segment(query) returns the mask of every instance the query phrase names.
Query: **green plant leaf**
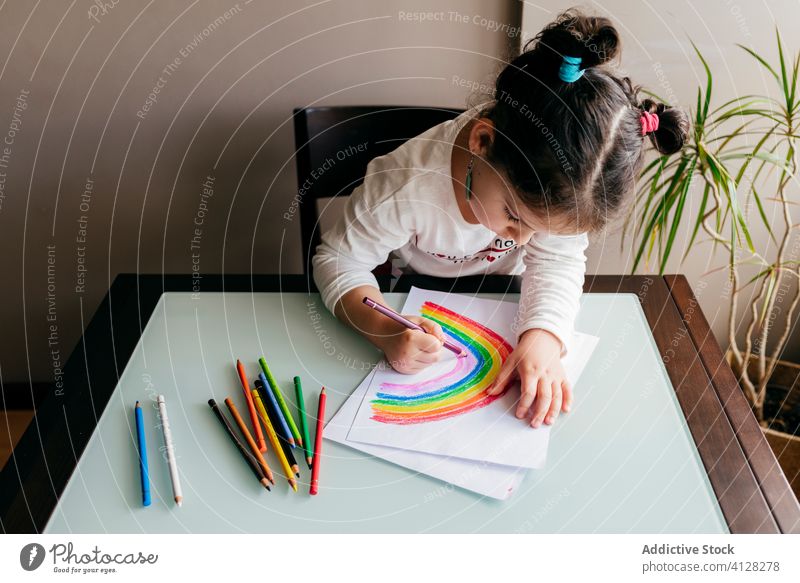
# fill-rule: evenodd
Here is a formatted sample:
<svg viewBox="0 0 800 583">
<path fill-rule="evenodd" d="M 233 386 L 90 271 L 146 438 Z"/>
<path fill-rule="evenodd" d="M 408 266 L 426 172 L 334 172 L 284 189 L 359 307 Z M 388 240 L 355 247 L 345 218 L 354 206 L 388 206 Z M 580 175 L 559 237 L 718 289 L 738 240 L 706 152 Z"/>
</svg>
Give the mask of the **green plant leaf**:
<svg viewBox="0 0 800 583">
<path fill-rule="evenodd" d="M 752 185 L 751 190 L 763 223 L 767 229 L 770 236 L 774 243 L 777 245 L 778 243 L 773 232 L 770 224 L 767 218 L 760 198 L 754 185 Z"/>
<path fill-rule="evenodd" d="M 763 326 L 765 321 L 770 300 L 774 291 L 774 287 L 776 278 L 776 269 L 772 266 L 768 269 L 769 273 L 769 280 L 765 298 L 762 301 L 762 308 L 759 319 L 759 327 Z"/>
<path fill-rule="evenodd" d="M 692 45 L 701 61 L 706 72 L 707 79 L 705 100 L 703 110 L 702 118 L 704 121 L 707 117 L 711 98 L 713 81 L 712 74 L 707 62 L 700 51 L 692 41 Z"/>
<path fill-rule="evenodd" d="M 779 79 L 778 75 L 768 62 L 766 60 L 753 50 L 741 44 L 737 43 L 737 47 L 738 46 L 747 52 L 761 63 L 773 76 L 778 83 Z"/>
<path fill-rule="evenodd" d="M 723 110 L 725 108 L 735 103 L 740 104 L 744 100 L 748 100 L 747 104 L 769 101 L 769 99 L 759 95 L 753 94 L 738 96 L 728 101 L 713 109 L 709 114 L 716 119 L 716 114 Z"/>
<path fill-rule="evenodd" d="M 742 287 L 742 290 L 756 281 L 762 278 L 766 275 L 773 269 L 773 265 L 769 265 L 766 269 L 762 270 L 748 280 Z"/>
<path fill-rule="evenodd" d="M 737 240 L 739 240 L 739 231 L 744 235 L 750 251 L 755 252 L 751 237 L 744 217 L 738 204 L 736 184 L 723 164 L 711 153 L 706 150 L 705 157 L 709 170 L 712 174 L 715 183 L 721 186 L 733 215 L 732 223 Z M 738 223 L 739 227 L 735 227 Z"/>
<path fill-rule="evenodd" d="M 647 216 L 651 202 L 655 197 L 660 188 L 658 181 L 662 173 L 666 163 L 666 156 L 662 156 L 656 161 L 661 161 L 652 180 L 649 194 L 645 202 L 645 207 L 643 210 L 643 216 Z"/>
<path fill-rule="evenodd" d="M 691 250 L 697 234 L 702 223 L 703 216 L 704 216 L 709 196 L 711 186 L 707 182 L 704 188 L 700 206 L 692 233 L 681 263 L 683 263 Z"/>
<path fill-rule="evenodd" d="M 748 126 L 752 121 L 752 120 L 742 124 L 731 133 L 726 135 L 725 138 L 719 146 L 718 145 L 717 151 L 721 151 L 725 149 L 730 143 L 734 139 L 738 136 L 741 135 Z M 711 142 L 715 141 L 712 138 Z"/>
<path fill-rule="evenodd" d="M 671 252 L 679 225 L 683 217 L 683 211 L 688 192 L 692 181 L 696 160 L 689 167 L 686 173 L 686 177 L 682 182 L 681 188 L 676 208 L 673 215 L 671 229 L 666 244 L 666 248 L 661 250 L 661 261 L 659 274 L 663 275 L 665 268 Z"/>
<path fill-rule="evenodd" d="M 668 212 L 674 200 L 672 193 L 679 182 L 689 162 L 690 158 L 682 155 L 677 170 L 667 179 L 670 181 L 666 191 L 662 196 L 660 203 L 655 206 L 650 217 L 646 215 L 642 215 L 642 221 L 647 222 L 641 232 L 640 241 L 634 261 L 632 269 L 633 274 L 638 267 L 645 252 L 648 248 L 648 242 L 650 245 L 646 256 L 648 259 L 652 251 L 656 236 L 659 230 L 656 225 L 663 225 L 663 220 L 662 215 Z"/>
<path fill-rule="evenodd" d="M 782 88 L 787 106 L 791 103 L 789 86 L 782 42 L 780 33 L 776 26 L 776 35 L 781 73 L 781 88 Z M 791 110 L 791 107 L 786 108 Z"/>
<path fill-rule="evenodd" d="M 733 117 L 756 115 L 764 118 L 769 119 L 778 124 L 783 123 L 783 120 L 779 117 L 775 116 L 772 110 L 748 108 L 747 109 L 743 109 L 737 112 L 735 116 L 733 115 L 727 118 L 720 119 L 720 122 L 723 122 Z"/>
<path fill-rule="evenodd" d="M 702 113 L 702 99 L 701 90 L 698 86 L 697 95 L 697 101 L 695 123 L 694 125 L 695 129 L 696 140 L 702 139 L 702 133 L 704 126 L 703 121 L 701 117 Z"/>
<path fill-rule="evenodd" d="M 797 107 L 797 102 L 795 101 L 798 78 L 798 69 L 800 66 L 800 54 L 798 54 L 795 59 L 793 67 L 791 87 L 790 100 L 792 105 L 789 109 L 790 118 Z"/>
</svg>

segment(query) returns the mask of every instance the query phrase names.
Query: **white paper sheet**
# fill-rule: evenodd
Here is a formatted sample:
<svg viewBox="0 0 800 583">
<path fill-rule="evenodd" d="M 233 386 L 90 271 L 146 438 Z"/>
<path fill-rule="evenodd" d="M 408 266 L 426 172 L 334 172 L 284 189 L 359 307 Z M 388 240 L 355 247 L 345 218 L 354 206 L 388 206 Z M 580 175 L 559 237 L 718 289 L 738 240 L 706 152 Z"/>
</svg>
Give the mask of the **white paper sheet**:
<svg viewBox="0 0 800 583">
<path fill-rule="evenodd" d="M 442 360 L 416 375 L 401 374 L 388 367 L 380 367 L 360 400 L 359 407 L 346 438 L 346 442 L 358 442 L 514 467 L 539 468 L 545 464 L 550 430 L 547 424 L 533 430 L 527 421 L 515 418 L 514 413 L 519 396 L 519 382 L 509 383 L 504 395 L 488 401 L 483 388 L 493 380 L 516 342 L 511 326 L 518 307 L 516 303 L 476 298 L 470 296 L 412 288 L 401 312 L 405 314 L 421 314 L 424 303 L 428 314 L 449 323 L 453 335 L 464 333 L 464 337 L 452 336 L 457 343 L 473 342 L 474 353 L 460 360 L 448 350 Z M 571 349 L 563 362 L 568 379 L 574 386 L 599 339 L 595 337 L 576 333 Z"/>
<path fill-rule="evenodd" d="M 525 475 L 526 469 L 479 462 L 382 446 L 346 441 L 347 434 L 353 422 L 360 403 L 376 373 L 377 367 L 362 382 L 325 427 L 324 438 L 340 443 L 399 465 L 485 496 L 502 500 L 508 498 L 518 487 Z M 385 360 L 380 366 L 388 366 Z"/>
</svg>

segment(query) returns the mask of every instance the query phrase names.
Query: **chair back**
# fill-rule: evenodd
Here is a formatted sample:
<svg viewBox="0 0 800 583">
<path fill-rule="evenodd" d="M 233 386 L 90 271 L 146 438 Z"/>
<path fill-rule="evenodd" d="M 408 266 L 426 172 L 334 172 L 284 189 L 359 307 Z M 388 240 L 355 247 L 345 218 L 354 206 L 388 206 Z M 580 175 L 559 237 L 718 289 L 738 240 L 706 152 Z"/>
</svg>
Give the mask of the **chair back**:
<svg viewBox="0 0 800 583">
<path fill-rule="evenodd" d="M 374 158 L 389 153 L 406 141 L 445 121 L 452 119 L 464 110 L 417 106 L 337 106 L 294 109 L 294 120 L 298 190 L 294 211 L 299 211 L 301 228 L 304 274 L 310 274 L 311 258 L 320 240 L 320 231 L 318 217 L 318 200 L 324 198 L 346 196 L 363 181 L 368 163 Z"/>
</svg>

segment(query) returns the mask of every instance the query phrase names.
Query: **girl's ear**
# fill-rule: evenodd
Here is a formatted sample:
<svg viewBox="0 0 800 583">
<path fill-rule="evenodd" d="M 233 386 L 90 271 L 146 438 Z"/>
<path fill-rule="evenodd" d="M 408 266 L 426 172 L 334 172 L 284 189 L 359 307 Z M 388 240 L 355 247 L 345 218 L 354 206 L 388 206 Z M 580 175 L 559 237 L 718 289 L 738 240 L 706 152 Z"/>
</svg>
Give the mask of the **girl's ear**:
<svg viewBox="0 0 800 583">
<path fill-rule="evenodd" d="M 495 127 L 493 122 L 488 118 L 481 117 L 475 120 L 470 132 L 469 141 L 469 147 L 472 152 L 480 153 L 484 158 L 489 150 L 494 140 L 495 134 Z"/>
</svg>

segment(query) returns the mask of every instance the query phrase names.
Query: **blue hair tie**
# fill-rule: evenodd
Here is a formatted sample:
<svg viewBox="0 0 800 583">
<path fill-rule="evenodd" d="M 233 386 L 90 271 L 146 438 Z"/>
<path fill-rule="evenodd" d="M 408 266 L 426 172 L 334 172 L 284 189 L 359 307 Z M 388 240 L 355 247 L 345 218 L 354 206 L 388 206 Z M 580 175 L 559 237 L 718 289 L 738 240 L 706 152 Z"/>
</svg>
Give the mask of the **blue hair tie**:
<svg viewBox="0 0 800 583">
<path fill-rule="evenodd" d="M 569 83 L 574 82 L 583 76 L 584 71 L 579 68 L 581 61 L 581 57 L 563 56 L 563 61 L 559 70 L 559 78 L 563 81 Z"/>
</svg>

